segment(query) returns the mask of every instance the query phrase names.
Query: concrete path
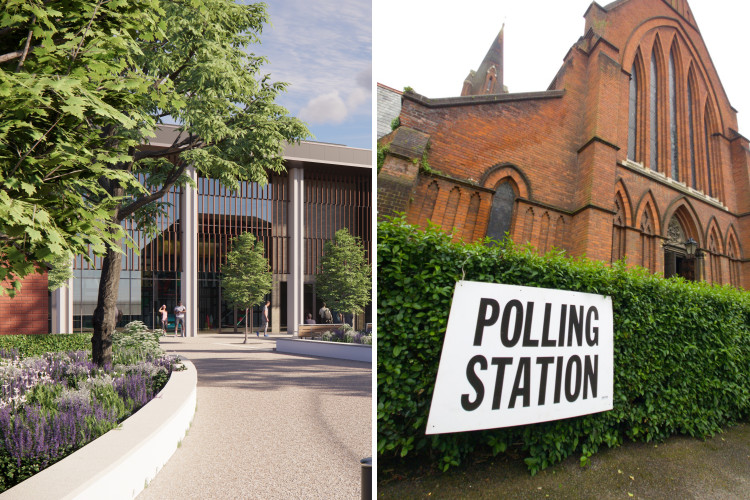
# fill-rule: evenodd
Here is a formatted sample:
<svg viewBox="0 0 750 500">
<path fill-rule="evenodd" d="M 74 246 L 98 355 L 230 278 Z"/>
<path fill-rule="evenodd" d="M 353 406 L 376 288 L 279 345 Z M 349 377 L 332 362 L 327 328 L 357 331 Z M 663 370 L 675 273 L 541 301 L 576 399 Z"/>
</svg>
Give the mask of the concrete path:
<svg viewBox="0 0 750 500">
<path fill-rule="evenodd" d="M 279 354 L 272 351 L 275 343 L 272 337 L 258 339 L 254 336 L 243 345 L 243 334 L 204 334 L 194 338 L 166 338 L 161 341 L 166 351 L 177 353 L 193 362 L 198 372 L 197 411 L 192 425 L 181 445 L 163 469 L 137 498 L 142 500 L 155 499 L 347 499 L 360 499 L 361 472 L 359 460 L 372 455 L 372 371 L 369 363 Z"/>
</svg>

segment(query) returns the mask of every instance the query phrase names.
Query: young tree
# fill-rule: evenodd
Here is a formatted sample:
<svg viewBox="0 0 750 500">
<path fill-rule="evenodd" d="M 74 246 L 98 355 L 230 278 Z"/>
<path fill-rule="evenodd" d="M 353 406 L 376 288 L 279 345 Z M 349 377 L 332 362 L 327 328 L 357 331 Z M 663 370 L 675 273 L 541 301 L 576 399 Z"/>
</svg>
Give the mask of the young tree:
<svg viewBox="0 0 750 500">
<path fill-rule="evenodd" d="M 272 273 L 268 262 L 264 255 L 264 247 L 262 242 L 256 242 L 255 237 L 250 233 L 245 233 L 233 239 L 232 244 L 232 249 L 227 255 L 227 263 L 222 266 L 221 282 L 223 290 L 223 296 L 227 303 L 233 307 L 240 309 L 245 309 L 245 335 L 244 342 L 247 343 L 248 329 L 248 319 L 254 306 L 263 303 L 265 296 L 271 291 L 272 281 Z M 250 327 L 254 327 L 251 322 Z"/>
<path fill-rule="evenodd" d="M 351 235 L 348 229 L 344 228 L 336 232 L 333 240 L 327 241 L 324 246 L 324 253 L 321 261 L 319 273 L 316 279 L 316 288 L 317 294 L 330 308 L 343 312 L 354 314 L 362 312 L 364 307 L 371 301 L 371 269 L 365 257 L 365 252 L 358 238 Z"/>
<path fill-rule="evenodd" d="M 50 254 L 88 253 L 87 244 L 92 243 L 94 252 L 104 255 L 97 305 L 93 317 L 93 360 L 100 365 L 111 362 L 111 336 L 114 331 L 123 242 L 132 245 L 120 226 L 126 219 L 134 219 L 142 231 L 155 232 L 154 215 L 159 211 L 161 198 L 173 187 L 191 184 L 185 168 L 191 164 L 203 176 L 215 178 L 231 189 L 243 180 L 265 183 L 269 172 L 283 172 L 282 143 L 296 142 L 308 135 L 307 128 L 274 101 L 286 85 L 259 74 L 265 59 L 249 52 L 248 47 L 258 42 L 266 16 L 266 4 L 241 5 L 231 0 L 139 0 L 131 1 L 77 0 L 9 0 L 0 25 L 0 43 L 9 51 L 0 57 L 0 65 L 5 63 L 0 92 L 9 95 L 38 87 L 46 92 L 36 100 L 27 99 L 38 123 L 20 149 L 10 140 L 24 135 L 23 98 L 6 115 L 22 117 L 11 122 L 6 156 L 16 163 L 5 160 L 2 174 L 23 175 L 8 198 L 32 191 L 40 180 L 55 181 L 44 194 L 55 204 L 49 212 L 61 213 L 59 226 L 68 232 L 18 257 L 20 242 L 41 242 L 46 237 L 26 229 L 39 218 L 37 204 L 27 203 L 10 238 L 4 260 L 47 259 Z M 156 150 L 137 147 L 148 142 L 156 125 L 168 115 L 181 124 L 180 133 L 168 149 Z M 45 149 L 54 131 L 65 141 L 62 148 Z M 74 81 L 67 95 L 61 82 L 71 75 L 78 75 L 81 87 Z M 57 59 L 49 59 L 49 47 L 55 47 Z M 0 135 L 8 127 L 0 119 Z M 70 236 L 68 247 L 59 242 Z M 29 74 L 19 81 L 16 73 Z"/>
</svg>

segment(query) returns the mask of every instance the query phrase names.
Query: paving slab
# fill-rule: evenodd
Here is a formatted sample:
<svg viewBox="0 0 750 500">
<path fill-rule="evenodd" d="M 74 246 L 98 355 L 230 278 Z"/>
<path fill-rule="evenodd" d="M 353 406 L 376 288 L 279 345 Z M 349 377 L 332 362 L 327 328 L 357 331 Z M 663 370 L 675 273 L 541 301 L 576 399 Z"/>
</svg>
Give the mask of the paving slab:
<svg viewBox="0 0 750 500">
<path fill-rule="evenodd" d="M 191 360 L 198 371 L 197 410 L 191 427 L 176 453 L 137 499 L 286 499 L 297 498 L 356 499 L 360 497 L 360 459 L 372 456 L 372 372 L 370 363 L 274 353 L 276 336 L 249 338 L 248 343 L 243 345 L 243 334 L 204 334 L 194 338 L 169 337 L 161 339 L 163 348 Z"/>
</svg>

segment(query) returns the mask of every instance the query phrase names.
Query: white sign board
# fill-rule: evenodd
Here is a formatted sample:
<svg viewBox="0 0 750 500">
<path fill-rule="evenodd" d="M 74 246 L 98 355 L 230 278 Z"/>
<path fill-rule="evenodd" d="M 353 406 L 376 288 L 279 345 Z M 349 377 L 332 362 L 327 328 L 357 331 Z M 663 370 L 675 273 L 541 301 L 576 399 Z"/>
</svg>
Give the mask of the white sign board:
<svg viewBox="0 0 750 500">
<path fill-rule="evenodd" d="M 465 281 L 459 281 L 455 288 L 427 425 L 426 435 L 497 428 L 556 420 L 609 410 L 613 408 L 613 316 L 611 299 L 605 296 L 557 290 Z"/>
</svg>

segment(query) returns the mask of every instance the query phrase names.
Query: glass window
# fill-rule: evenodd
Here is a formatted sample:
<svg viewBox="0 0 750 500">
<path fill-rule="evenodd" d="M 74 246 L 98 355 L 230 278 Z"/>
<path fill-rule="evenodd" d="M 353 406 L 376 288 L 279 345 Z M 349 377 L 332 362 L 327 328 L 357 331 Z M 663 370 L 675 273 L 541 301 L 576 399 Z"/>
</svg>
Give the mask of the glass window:
<svg viewBox="0 0 750 500">
<path fill-rule="evenodd" d="M 675 70 L 674 57 L 672 52 L 670 52 L 669 65 L 669 97 L 670 119 L 670 144 L 671 176 L 674 180 L 679 180 L 678 167 L 677 129 L 676 93 L 675 76 Z"/>
<path fill-rule="evenodd" d="M 514 203 L 516 195 L 510 183 L 508 182 L 502 182 L 497 188 L 494 195 L 490 215 L 487 232 L 487 236 L 500 241 L 505 238 L 505 234 L 510 232 Z"/>
<path fill-rule="evenodd" d="M 634 62 L 631 73 L 629 97 L 629 112 L 628 135 L 628 158 L 632 160 L 636 160 L 635 153 L 636 153 L 637 127 L 637 104 L 638 82 L 638 76 L 637 63 Z"/>
<path fill-rule="evenodd" d="M 651 59 L 650 104 L 650 168 L 654 171 L 658 171 L 658 104 L 657 100 L 658 94 L 658 72 L 656 64 L 656 52 L 652 51 Z"/>
</svg>

